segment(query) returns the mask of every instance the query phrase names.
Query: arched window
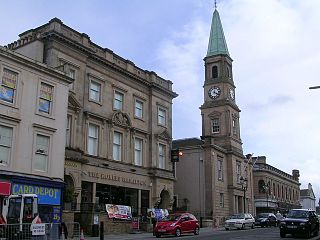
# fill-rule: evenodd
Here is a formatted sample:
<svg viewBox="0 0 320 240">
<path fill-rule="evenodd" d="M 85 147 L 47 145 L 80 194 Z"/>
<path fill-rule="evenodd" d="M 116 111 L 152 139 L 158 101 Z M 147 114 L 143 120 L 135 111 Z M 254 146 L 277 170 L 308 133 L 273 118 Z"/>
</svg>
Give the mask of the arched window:
<svg viewBox="0 0 320 240">
<path fill-rule="evenodd" d="M 227 66 L 226 69 L 226 73 L 227 77 L 229 77 L 230 79 L 231 75 L 231 71 L 229 66 Z"/>
<path fill-rule="evenodd" d="M 213 66 L 212 69 L 212 78 L 217 78 L 218 76 L 218 67 L 217 66 Z"/>
<path fill-rule="evenodd" d="M 265 184 L 264 180 L 259 180 L 258 183 L 258 187 L 259 193 L 265 193 Z"/>
<path fill-rule="evenodd" d="M 219 133 L 220 131 L 220 119 L 218 118 L 213 118 L 212 121 L 212 133 Z"/>
</svg>

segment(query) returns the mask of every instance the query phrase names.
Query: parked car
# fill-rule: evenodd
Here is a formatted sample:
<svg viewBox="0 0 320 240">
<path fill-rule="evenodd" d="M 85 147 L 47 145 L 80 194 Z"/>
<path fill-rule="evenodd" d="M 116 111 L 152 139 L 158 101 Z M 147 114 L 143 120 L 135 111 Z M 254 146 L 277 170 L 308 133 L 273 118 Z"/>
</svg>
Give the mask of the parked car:
<svg viewBox="0 0 320 240">
<path fill-rule="evenodd" d="M 240 213 L 242 214 L 237 214 L 233 215 L 227 220 L 225 222 L 225 228 L 226 230 L 233 229 L 244 229 L 251 226 L 252 230 L 255 226 L 255 221 L 252 215 L 248 213 Z"/>
<path fill-rule="evenodd" d="M 277 220 L 276 216 L 272 213 L 259 213 L 255 218 L 255 225 L 257 226 L 266 227 L 277 226 Z"/>
<path fill-rule="evenodd" d="M 318 236 L 319 232 L 319 220 L 317 216 L 313 210 L 303 209 L 293 209 L 291 210 L 290 210 L 286 217 L 280 223 L 280 237 L 285 238 L 287 233 L 288 234 L 296 235 L 298 234 L 302 234 L 309 238 L 312 236 L 310 235 Z"/>
<path fill-rule="evenodd" d="M 169 215 L 167 219 L 157 223 L 154 230 L 155 236 L 158 238 L 162 236 L 163 235 L 175 235 L 178 237 L 182 235 L 180 234 L 187 233 L 193 233 L 198 236 L 200 227 L 199 228 L 199 223 L 195 216 L 189 213 L 183 213 L 181 214 L 175 214 Z"/>
</svg>

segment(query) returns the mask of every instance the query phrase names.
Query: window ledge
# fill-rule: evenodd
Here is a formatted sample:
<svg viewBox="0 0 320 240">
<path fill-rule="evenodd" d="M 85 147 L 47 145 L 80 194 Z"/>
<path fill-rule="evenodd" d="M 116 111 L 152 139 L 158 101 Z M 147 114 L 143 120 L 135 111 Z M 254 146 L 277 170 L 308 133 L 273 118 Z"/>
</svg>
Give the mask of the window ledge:
<svg viewBox="0 0 320 240">
<path fill-rule="evenodd" d="M 0 99 L 0 103 L 1 105 L 5 105 L 5 106 L 17 109 L 19 109 L 19 108 L 16 103 L 11 103 L 1 100 Z"/>
<path fill-rule="evenodd" d="M 142 117 L 143 118 L 135 116 L 134 115 L 134 119 L 139 120 L 145 122 L 145 119 Z"/>
<path fill-rule="evenodd" d="M 97 101 L 92 99 L 88 99 L 88 101 L 99 105 L 102 106 L 102 102 L 101 101 Z"/>
<path fill-rule="evenodd" d="M 45 114 L 38 111 L 37 110 L 36 115 L 47 118 L 54 120 L 55 120 L 54 116 Z"/>
</svg>

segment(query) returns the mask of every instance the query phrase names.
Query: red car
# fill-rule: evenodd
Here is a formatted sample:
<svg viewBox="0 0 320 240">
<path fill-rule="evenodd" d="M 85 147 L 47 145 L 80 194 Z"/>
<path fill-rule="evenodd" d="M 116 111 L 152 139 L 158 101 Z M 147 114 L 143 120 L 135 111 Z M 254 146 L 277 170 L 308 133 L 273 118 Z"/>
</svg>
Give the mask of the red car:
<svg viewBox="0 0 320 240">
<path fill-rule="evenodd" d="M 162 235 L 176 235 L 177 237 L 181 236 L 182 233 L 193 233 L 196 235 L 200 234 L 199 233 L 199 225 L 198 221 L 195 216 L 189 213 L 180 213 L 182 214 L 177 214 L 169 215 L 167 219 L 157 223 L 154 230 L 155 234 L 155 235 L 158 239 Z"/>
</svg>

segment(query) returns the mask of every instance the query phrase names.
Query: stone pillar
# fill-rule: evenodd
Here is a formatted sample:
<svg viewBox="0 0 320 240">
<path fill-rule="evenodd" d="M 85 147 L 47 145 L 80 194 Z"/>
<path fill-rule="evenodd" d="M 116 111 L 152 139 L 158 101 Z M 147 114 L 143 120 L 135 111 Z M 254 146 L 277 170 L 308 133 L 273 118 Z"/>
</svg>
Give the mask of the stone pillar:
<svg viewBox="0 0 320 240">
<path fill-rule="evenodd" d="M 94 181 L 92 188 L 92 203 L 94 203 L 95 205 L 96 201 L 96 184 Z"/>
<path fill-rule="evenodd" d="M 141 189 L 138 189 L 138 216 L 142 215 L 141 214 Z"/>
</svg>

